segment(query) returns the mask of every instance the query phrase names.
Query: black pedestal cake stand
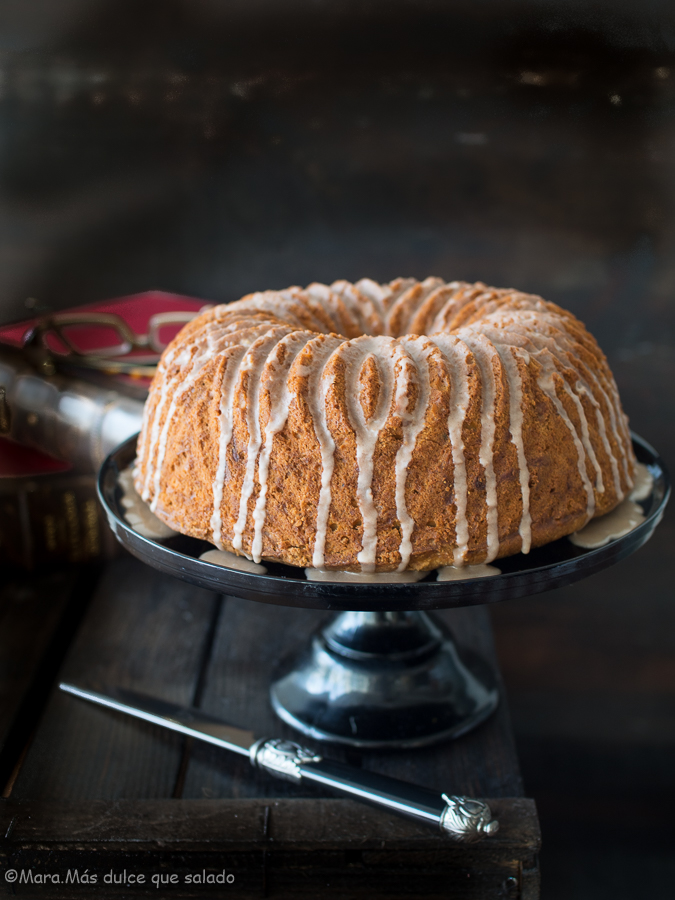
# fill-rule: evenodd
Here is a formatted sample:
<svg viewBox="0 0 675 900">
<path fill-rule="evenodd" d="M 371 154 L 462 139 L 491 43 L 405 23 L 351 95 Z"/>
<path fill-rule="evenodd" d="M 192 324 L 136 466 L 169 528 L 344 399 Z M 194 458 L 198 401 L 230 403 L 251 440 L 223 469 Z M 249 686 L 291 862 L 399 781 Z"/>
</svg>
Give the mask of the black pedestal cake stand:
<svg viewBox="0 0 675 900">
<path fill-rule="evenodd" d="M 223 567 L 198 559 L 212 545 L 180 534 L 160 542 L 141 536 L 126 522 L 118 476 L 135 458 L 136 437 L 124 442 L 103 464 L 99 479 L 99 495 L 115 536 L 132 554 L 153 567 L 201 587 L 255 601 L 339 612 L 312 640 L 311 644 L 281 663 L 271 689 L 271 701 L 278 715 L 292 726 L 315 739 L 361 747 L 400 748 L 421 746 L 461 735 L 485 719 L 496 708 L 498 697 L 495 675 L 481 659 L 456 645 L 450 633 L 428 614 L 429 610 L 489 603 L 526 596 L 568 584 L 594 574 L 633 553 L 649 539 L 662 516 L 670 491 L 669 476 L 657 453 L 635 434 L 632 441 L 638 460 L 649 468 L 655 482 L 650 496 L 641 503 L 647 518 L 628 534 L 597 549 L 583 550 L 564 538 L 533 551 L 499 560 L 500 575 L 460 581 L 436 581 L 436 571 L 416 583 L 315 582 L 305 579 L 303 570 L 266 562 L 267 574 L 254 574 Z"/>
</svg>

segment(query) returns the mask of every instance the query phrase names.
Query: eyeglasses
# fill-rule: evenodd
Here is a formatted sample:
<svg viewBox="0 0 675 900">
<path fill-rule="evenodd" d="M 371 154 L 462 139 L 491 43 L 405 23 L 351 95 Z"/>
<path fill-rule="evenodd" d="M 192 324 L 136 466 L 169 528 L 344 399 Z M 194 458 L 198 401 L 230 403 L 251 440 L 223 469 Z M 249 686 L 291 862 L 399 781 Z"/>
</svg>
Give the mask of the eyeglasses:
<svg viewBox="0 0 675 900">
<path fill-rule="evenodd" d="M 182 326 L 200 314 L 201 311 L 177 311 L 158 313 L 148 319 L 148 334 L 137 334 L 121 316 L 111 313 L 56 313 L 38 319 L 30 331 L 24 346 L 28 350 L 36 348 L 46 353 L 54 363 L 68 363 L 75 366 L 95 369 L 110 373 L 124 373 L 141 377 L 153 375 L 162 352 L 176 333 L 176 326 Z M 168 339 L 163 340 L 161 334 L 170 328 Z"/>
</svg>

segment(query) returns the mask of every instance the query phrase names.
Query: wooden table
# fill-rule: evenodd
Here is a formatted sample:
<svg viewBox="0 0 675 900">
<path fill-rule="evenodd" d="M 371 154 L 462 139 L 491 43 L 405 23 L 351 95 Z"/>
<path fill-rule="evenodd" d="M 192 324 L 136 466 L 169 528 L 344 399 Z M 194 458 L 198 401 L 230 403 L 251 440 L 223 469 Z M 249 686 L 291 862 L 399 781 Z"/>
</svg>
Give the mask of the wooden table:
<svg viewBox="0 0 675 900">
<path fill-rule="evenodd" d="M 538 898 L 539 827 L 533 801 L 524 798 L 505 699 L 492 718 L 466 737 L 436 748 L 389 754 L 334 750 L 330 754 L 363 767 L 447 791 L 487 798 L 502 827 L 496 836 L 473 845 L 457 844 L 428 828 L 345 799 L 332 798 L 311 787 L 288 785 L 252 769 L 246 760 L 91 705 L 57 691 L 58 678 L 96 687 L 115 683 L 184 704 L 193 704 L 225 719 L 252 727 L 258 734 L 298 737 L 272 714 L 267 692 L 272 668 L 282 654 L 307 639 L 326 613 L 269 606 L 216 595 L 163 576 L 125 555 L 100 572 L 83 569 L 56 572 L 38 577 L 19 576 L 0 594 L 0 771 L 5 793 L 0 805 L 0 895 L 66 897 L 159 895 L 184 898 L 227 893 L 237 897 Z M 477 608 L 441 613 L 460 643 L 479 652 L 496 665 L 487 610 Z M 7 884 L 7 869 L 25 873 L 22 880 Z M 208 874 L 222 882 L 201 883 Z"/>
</svg>

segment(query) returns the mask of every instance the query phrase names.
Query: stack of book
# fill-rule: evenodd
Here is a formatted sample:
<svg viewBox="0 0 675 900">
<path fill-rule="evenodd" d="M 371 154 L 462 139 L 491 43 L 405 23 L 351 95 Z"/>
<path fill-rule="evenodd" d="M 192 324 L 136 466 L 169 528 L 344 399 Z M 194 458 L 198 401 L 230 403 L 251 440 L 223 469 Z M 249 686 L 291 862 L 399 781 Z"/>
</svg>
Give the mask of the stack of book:
<svg viewBox="0 0 675 900">
<path fill-rule="evenodd" d="M 0 561 L 29 568 L 56 561 L 85 562 L 109 558 L 116 552 L 116 543 L 109 530 L 95 493 L 98 469 L 109 452 L 140 429 L 144 401 L 161 348 L 206 304 L 201 300 L 154 291 L 77 308 L 0 328 Z"/>
</svg>

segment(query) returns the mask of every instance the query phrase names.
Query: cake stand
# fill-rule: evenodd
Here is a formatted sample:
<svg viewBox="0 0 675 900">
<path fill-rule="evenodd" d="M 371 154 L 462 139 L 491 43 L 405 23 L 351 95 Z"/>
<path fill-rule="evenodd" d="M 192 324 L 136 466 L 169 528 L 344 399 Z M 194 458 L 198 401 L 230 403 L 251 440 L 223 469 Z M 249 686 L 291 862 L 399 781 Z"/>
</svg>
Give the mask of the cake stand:
<svg viewBox="0 0 675 900">
<path fill-rule="evenodd" d="M 650 537 L 662 517 L 671 490 L 664 464 L 650 444 L 633 434 L 633 444 L 638 460 L 650 469 L 654 482 L 650 496 L 641 503 L 646 519 L 626 535 L 594 550 L 580 549 L 564 538 L 532 551 L 528 556 L 520 554 L 497 561 L 502 574 L 462 581 L 438 582 L 434 571 L 417 583 L 355 583 L 307 581 L 302 569 L 266 562 L 267 574 L 254 574 L 227 568 L 198 559 L 212 545 L 180 534 L 159 542 L 140 535 L 125 521 L 118 476 L 135 458 L 136 437 L 127 440 L 104 461 L 99 478 L 99 495 L 110 525 L 119 542 L 136 557 L 154 568 L 204 588 L 258 602 L 335 611 L 339 613 L 313 636 L 311 643 L 282 662 L 271 685 L 271 702 L 280 718 L 314 739 L 364 748 L 415 748 L 461 735 L 487 718 L 499 702 L 496 675 L 484 661 L 466 649 L 457 646 L 447 628 L 428 614 L 430 610 L 496 602 L 531 595 L 578 581 L 616 563 L 641 547 Z"/>
</svg>

